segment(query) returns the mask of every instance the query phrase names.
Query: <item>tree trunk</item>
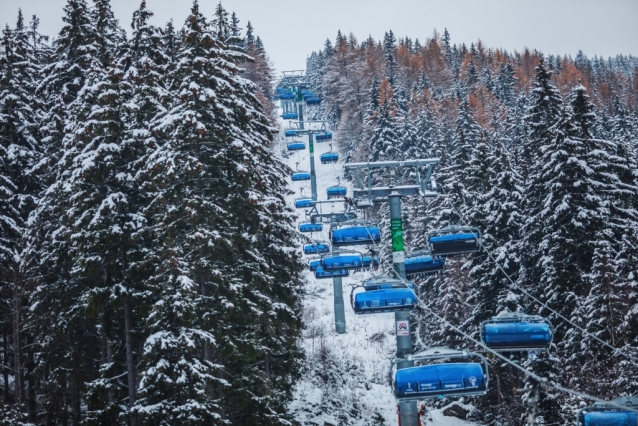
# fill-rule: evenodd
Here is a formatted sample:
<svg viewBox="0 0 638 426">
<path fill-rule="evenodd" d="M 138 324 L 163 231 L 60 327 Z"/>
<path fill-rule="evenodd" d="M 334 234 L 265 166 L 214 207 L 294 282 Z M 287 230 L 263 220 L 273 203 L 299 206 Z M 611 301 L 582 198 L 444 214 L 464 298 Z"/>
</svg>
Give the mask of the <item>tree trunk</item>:
<svg viewBox="0 0 638 426">
<path fill-rule="evenodd" d="M 127 297 L 125 304 L 124 302 L 125 320 L 126 342 L 127 374 L 128 378 L 129 409 L 133 410 L 136 400 L 136 392 L 135 369 L 133 350 L 133 345 L 131 333 L 131 308 Z M 131 418 L 131 426 L 137 426 L 137 417 L 134 413 Z"/>
<path fill-rule="evenodd" d="M 34 372 L 35 368 L 35 363 L 33 353 L 32 351 L 27 351 L 27 378 L 28 382 L 27 391 L 27 401 L 28 417 L 28 421 L 35 424 L 37 421 L 36 396 L 36 381 Z"/>
<path fill-rule="evenodd" d="M 132 330 L 132 314 L 129 296 L 127 293 L 124 304 L 125 326 L 126 340 L 125 338 L 127 368 L 129 409 L 131 410 L 131 426 L 137 426 L 138 423 L 136 414 L 132 413 L 132 410 L 135 405 L 136 399 L 136 385 L 135 368 L 133 348 L 133 342 L 131 334 Z M 126 278 L 128 268 L 127 253 L 125 242 L 120 246 L 123 277 L 124 276 Z"/>
<path fill-rule="evenodd" d="M 24 377 L 22 369 L 23 364 L 22 353 L 21 319 L 21 293 L 18 286 L 17 273 L 14 273 L 13 288 L 13 338 L 14 360 L 14 400 L 17 405 L 23 404 L 24 394 Z"/>
</svg>

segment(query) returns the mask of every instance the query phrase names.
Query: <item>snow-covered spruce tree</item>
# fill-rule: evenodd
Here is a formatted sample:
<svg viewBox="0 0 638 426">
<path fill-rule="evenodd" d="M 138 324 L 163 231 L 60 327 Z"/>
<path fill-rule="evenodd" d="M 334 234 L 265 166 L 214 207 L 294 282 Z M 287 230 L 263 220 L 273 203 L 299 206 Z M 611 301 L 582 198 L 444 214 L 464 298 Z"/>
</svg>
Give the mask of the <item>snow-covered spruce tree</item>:
<svg viewBox="0 0 638 426">
<path fill-rule="evenodd" d="M 518 247 L 521 261 L 521 269 L 519 279 L 519 284 L 537 286 L 540 278 L 541 268 L 539 264 L 542 253 L 539 249 L 543 224 L 539 215 L 544 206 L 545 189 L 541 184 L 541 175 L 546 159 L 542 148 L 550 144 L 551 138 L 550 129 L 556 124 L 560 117 L 562 99 L 558 91 L 551 81 L 551 73 L 547 68 L 543 57 L 541 55 L 539 64 L 536 68 L 536 75 L 531 87 L 528 114 L 525 118 L 529 133 L 521 150 L 521 155 L 518 162 L 525 186 L 524 197 L 524 210 L 525 222 L 522 228 L 522 240 Z"/>
<path fill-rule="evenodd" d="M 34 95 L 39 75 L 39 62 L 35 51 L 30 44 L 29 29 L 25 24 L 21 11 L 19 11 L 16 27 L 11 30 L 7 25 L 2 34 L 0 61 L 0 324 L 3 344 L 6 349 L 4 355 L 5 374 L 4 379 L 5 402 L 13 405 L 12 414 L 7 413 L 6 421 L 28 420 L 32 422 L 36 421 L 34 362 L 33 336 L 24 325 L 28 312 L 28 291 L 25 287 L 22 263 L 24 240 L 28 217 L 37 203 L 37 197 L 41 186 L 38 178 L 32 171 L 40 156 L 38 123 L 39 103 Z M 12 393 L 9 387 L 9 375 L 13 380 Z"/>
<path fill-rule="evenodd" d="M 398 133 L 397 106 L 394 99 L 394 91 L 389 81 L 384 79 L 379 86 L 378 111 L 372 136 L 369 142 L 369 151 L 370 155 L 368 161 L 398 160 L 403 158 L 404 153 L 400 149 L 401 142 Z"/>
<path fill-rule="evenodd" d="M 271 139 L 270 129 L 255 94 L 256 86 L 241 77 L 223 42 L 211 31 L 196 2 L 187 20 L 177 55 L 179 61 L 169 77 L 175 84 L 174 103 L 170 110 L 156 121 L 155 128 L 163 140 L 162 148 L 149 160 L 149 172 L 160 190 L 151 210 L 156 236 L 156 251 L 161 264 L 149 283 L 158 288 L 160 296 L 148 321 L 150 335 L 145 344 L 137 409 L 146 424 L 216 424 L 225 420 L 235 424 L 279 424 L 286 419 L 285 405 L 297 374 L 297 361 L 301 354 L 295 343 L 300 331 L 297 288 L 301 266 L 294 257 L 292 217 L 283 200 L 286 170 L 270 156 L 265 147 Z M 177 381 L 182 374 L 190 378 L 187 382 Z"/>
</svg>

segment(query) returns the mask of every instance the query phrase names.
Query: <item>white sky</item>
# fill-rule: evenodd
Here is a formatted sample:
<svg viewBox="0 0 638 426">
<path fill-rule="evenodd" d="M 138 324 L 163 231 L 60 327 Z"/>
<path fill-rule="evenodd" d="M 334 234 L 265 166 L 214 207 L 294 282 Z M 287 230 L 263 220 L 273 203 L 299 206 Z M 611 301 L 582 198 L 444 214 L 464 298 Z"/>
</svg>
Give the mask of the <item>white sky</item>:
<svg viewBox="0 0 638 426">
<path fill-rule="evenodd" d="M 330 38 L 333 43 L 338 29 L 347 34 L 352 31 L 360 42 L 370 34 L 378 41 L 389 28 L 399 37 L 407 36 L 423 40 L 432 34 L 434 27 L 441 32 L 447 27 L 454 43 L 469 43 L 480 38 L 488 47 L 502 47 L 509 51 L 520 50 L 525 47 L 535 48 L 547 53 L 575 55 L 580 48 L 590 57 L 596 54 L 606 56 L 620 53 L 638 55 L 638 0 L 352 0 L 225 0 L 221 2 L 227 11 L 236 11 L 243 29 L 250 20 L 278 70 L 305 69 L 305 58 L 313 51 L 321 48 L 326 38 Z M 42 33 L 55 37 L 63 24 L 61 18 L 66 0 L 0 0 L 0 24 L 14 26 L 18 8 L 22 9 L 28 21 L 33 13 L 40 17 Z M 155 13 L 152 23 L 162 26 L 173 17 L 177 28 L 182 25 L 192 5 L 192 0 L 147 0 L 147 7 Z M 113 9 L 122 26 L 129 31 L 132 12 L 139 6 L 140 0 L 112 0 Z M 200 0 L 200 9 L 209 19 L 218 0 Z"/>
</svg>

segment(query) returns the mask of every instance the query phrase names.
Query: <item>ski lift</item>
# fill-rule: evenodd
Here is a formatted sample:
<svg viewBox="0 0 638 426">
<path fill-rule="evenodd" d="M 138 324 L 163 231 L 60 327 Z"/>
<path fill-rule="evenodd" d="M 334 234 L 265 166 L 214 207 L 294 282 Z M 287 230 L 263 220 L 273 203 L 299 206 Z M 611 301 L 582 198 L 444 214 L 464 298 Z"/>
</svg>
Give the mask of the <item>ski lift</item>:
<svg viewBox="0 0 638 426">
<path fill-rule="evenodd" d="M 415 251 L 409 256 L 405 258 L 405 271 L 406 275 L 412 275 L 436 273 L 443 271 L 445 263 L 445 257 L 437 256 L 432 256 L 429 252 L 421 251 Z"/>
<path fill-rule="evenodd" d="M 346 212 L 344 213 L 339 213 L 335 214 L 330 217 L 331 222 L 333 222 L 337 223 L 355 219 L 358 217 L 357 213 L 353 212 Z"/>
<path fill-rule="evenodd" d="M 284 113 L 282 116 L 283 119 L 286 120 L 298 119 L 298 114 L 296 113 Z"/>
<path fill-rule="evenodd" d="M 554 331 L 552 324 L 545 318 L 538 316 L 527 315 L 519 313 L 511 313 L 494 317 L 489 320 L 483 322 L 480 327 L 481 339 L 486 346 L 492 350 L 498 352 L 523 351 L 548 351 L 553 339 Z"/>
<path fill-rule="evenodd" d="M 397 400 L 401 402 L 431 398 L 458 397 L 481 395 L 486 393 L 489 381 L 488 365 L 486 359 L 480 354 L 441 348 L 444 352 L 437 350 L 431 353 L 411 356 L 411 360 L 431 362 L 443 359 L 452 360 L 473 357 L 479 358 L 481 362 L 457 362 L 435 363 L 395 370 L 393 387 Z"/>
<path fill-rule="evenodd" d="M 466 227 L 453 225 L 437 230 L 431 231 L 428 235 L 429 242 L 432 255 L 446 256 L 453 255 L 478 252 L 480 249 L 480 244 L 481 235 L 479 229 L 472 227 Z"/>
<path fill-rule="evenodd" d="M 310 180 L 312 178 L 311 177 L 310 173 L 305 171 L 300 171 L 298 168 L 299 164 L 297 161 L 296 166 L 297 170 L 296 171 L 292 173 L 291 178 L 293 182 Z"/>
<path fill-rule="evenodd" d="M 326 132 L 319 134 L 315 135 L 315 138 L 317 142 L 321 142 L 328 141 L 332 140 L 332 133 L 330 132 Z"/>
<path fill-rule="evenodd" d="M 316 242 L 318 243 L 304 245 L 304 246 L 303 250 L 306 255 L 316 254 L 329 253 L 330 251 L 330 247 L 329 243 L 325 242 Z"/>
<path fill-rule="evenodd" d="M 288 137 L 292 137 L 297 135 L 297 130 L 295 129 L 289 129 L 285 130 L 285 136 Z"/>
<path fill-rule="evenodd" d="M 300 198 L 295 200 L 295 208 L 299 209 L 312 207 L 314 200 L 311 199 L 313 198 Z"/>
<path fill-rule="evenodd" d="M 327 271 L 343 269 L 344 270 L 352 270 L 361 269 L 363 266 L 363 257 L 359 254 L 340 254 L 327 257 L 322 258 L 322 268 Z"/>
<path fill-rule="evenodd" d="M 311 176 L 309 172 L 301 171 L 296 171 L 298 172 L 294 172 L 291 176 L 291 178 L 293 182 L 300 181 L 306 181 L 311 179 Z"/>
<path fill-rule="evenodd" d="M 403 311 L 411 311 L 415 309 L 419 300 L 414 290 L 414 285 L 411 283 L 404 283 L 403 281 L 389 277 L 379 277 L 367 280 L 360 286 L 353 287 L 351 294 L 351 304 L 355 314 L 368 314 Z M 364 292 L 354 293 L 356 289 L 362 287 L 366 290 Z"/>
<path fill-rule="evenodd" d="M 334 152 L 327 152 L 329 153 L 325 153 L 321 154 L 320 159 L 321 163 L 324 164 L 335 163 L 338 161 L 339 157 L 338 153 Z"/>
<path fill-rule="evenodd" d="M 379 243 L 381 240 L 379 227 L 365 226 L 354 226 L 340 229 L 335 229 L 331 231 L 331 241 L 334 246 L 362 245 Z"/>
<path fill-rule="evenodd" d="M 330 199 L 345 197 L 347 193 L 347 188 L 343 186 L 340 185 L 340 179 L 341 178 L 337 177 L 338 181 L 338 184 L 336 185 L 331 186 L 327 188 L 327 198 Z"/>
<path fill-rule="evenodd" d="M 325 270 L 319 265 L 314 272 L 316 279 L 326 279 L 333 278 L 346 277 L 350 274 L 348 270 L 335 270 L 329 271 Z"/>
<path fill-rule="evenodd" d="M 305 98 L 305 101 L 307 105 L 317 105 L 321 103 L 321 99 L 320 98 L 315 96 L 316 97 L 311 97 Z"/>
<path fill-rule="evenodd" d="M 321 267 L 321 259 L 312 259 L 314 260 L 310 260 L 308 266 L 309 266 L 309 270 L 314 272 L 316 269 Z"/>
<path fill-rule="evenodd" d="M 582 426 L 633 426 L 638 425 L 638 413 L 634 411 L 624 410 L 618 407 L 605 404 L 596 404 L 593 406 L 584 408 L 579 411 L 577 421 L 577 425 Z M 619 398 L 613 400 L 614 403 L 634 409 L 638 409 L 638 396 L 628 396 Z"/>
<path fill-rule="evenodd" d="M 294 98 L 294 94 L 292 93 L 283 93 L 279 95 L 279 98 L 282 100 L 293 100 Z"/>
<path fill-rule="evenodd" d="M 295 151 L 304 150 L 306 146 L 304 142 L 290 142 L 292 143 L 288 143 L 287 146 L 288 151 Z"/>
<path fill-rule="evenodd" d="M 323 228 L 322 224 L 320 223 L 314 223 L 308 222 L 310 223 L 303 223 L 299 224 L 299 231 L 302 232 L 306 233 L 311 232 L 309 233 L 316 232 L 321 232 Z"/>
<path fill-rule="evenodd" d="M 302 96 L 304 99 L 305 101 L 308 98 L 316 97 L 316 96 L 313 92 L 305 90 L 301 92 Z"/>
</svg>

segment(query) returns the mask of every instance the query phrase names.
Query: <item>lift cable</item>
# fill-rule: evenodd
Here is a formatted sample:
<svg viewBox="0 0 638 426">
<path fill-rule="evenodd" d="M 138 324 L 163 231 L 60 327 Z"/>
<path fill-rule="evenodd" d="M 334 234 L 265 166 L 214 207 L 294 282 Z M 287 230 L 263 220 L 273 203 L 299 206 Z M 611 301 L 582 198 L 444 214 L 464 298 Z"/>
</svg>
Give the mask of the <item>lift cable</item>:
<svg viewBox="0 0 638 426">
<path fill-rule="evenodd" d="M 620 348 L 615 347 L 596 336 L 590 333 L 544 303 L 539 299 L 532 295 L 523 288 L 515 283 L 507 272 L 502 267 L 492 254 L 483 244 L 481 239 L 479 239 L 479 244 L 486 252 L 490 258 L 507 278 L 512 285 L 518 289 L 524 294 L 550 311 L 563 320 L 575 327 L 585 335 L 592 338 L 600 343 L 604 346 L 612 350 L 615 355 L 619 354 L 624 356 L 638 363 L 638 358 L 626 353 L 622 352 Z M 463 221 L 466 222 L 465 218 L 453 204 L 449 195 L 447 195 L 441 185 L 440 190 L 443 194 L 445 194 L 450 206 Z"/>
</svg>

